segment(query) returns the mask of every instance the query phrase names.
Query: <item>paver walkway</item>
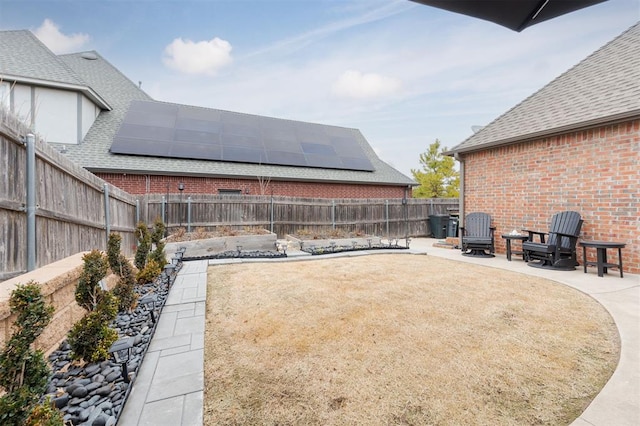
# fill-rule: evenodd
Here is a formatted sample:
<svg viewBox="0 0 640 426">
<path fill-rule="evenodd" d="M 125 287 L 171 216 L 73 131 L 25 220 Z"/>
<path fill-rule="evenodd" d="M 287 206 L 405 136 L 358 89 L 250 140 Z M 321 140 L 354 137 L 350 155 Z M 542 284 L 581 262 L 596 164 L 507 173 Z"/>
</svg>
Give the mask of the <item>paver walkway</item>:
<svg viewBox="0 0 640 426">
<path fill-rule="evenodd" d="M 225 261 L 201 261 L 185 262 L 172 287 L 154 335 L 119 421 L 120 426 L 201 426 L 203 422 L 203 391 L 204 387 L 203 358 L 207 272 L 208 264 L 225 263 Z M 487 260 L 461 256 L 460 251 L 433 247 L 434 239 L 416 238 L 411 241 L 411 250 L 405 251 L 392 250 L 393 253 L 427 253 L 435 256 L 509 270 L 550 279 L 575 288 L 593 297 L 610 312 L 620 333 L 621 341 L 621 356 L 616 371 L 600 393 L 572 426 L 640 426 L 640 276 L 628 274 L 622 280 L 615 273 L 601 278 L 592 270 L 585 275 L 580 267 L 577 271 L 552 271 L 528 267 L 524 262 L 516 260 L 509 262 L 501 254 Z M 269 261 L 293 261 L 311 258 L 304 253 L 289 253 L 286 259 Z M 329 256 L 361 256 L 363 252 L 348 252 Z M 312 258 L 320 260 L 326 256 L 316 256 Z"/>
<path fill-rule="evenodd" d="M 155 332 L 119 421 L 118 425 L 179 426 L 195 426 L 202 425 L 202 414 L 204 379 L 204 332 L 207 274 L 208 260 L 184 263 L 171 288 Z"/>
</svg>

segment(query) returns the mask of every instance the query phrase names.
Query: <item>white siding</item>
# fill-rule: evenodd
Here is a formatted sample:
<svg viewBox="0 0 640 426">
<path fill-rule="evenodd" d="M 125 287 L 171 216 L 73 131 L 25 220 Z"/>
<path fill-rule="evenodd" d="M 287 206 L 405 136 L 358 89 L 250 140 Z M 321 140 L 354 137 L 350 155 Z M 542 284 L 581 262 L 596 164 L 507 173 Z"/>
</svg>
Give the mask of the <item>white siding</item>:
<svg viewBox="0 0 640 426">
<path fill-rule="evenodd" d="M 10 108 L 10 91 L 11 87 L 9 83 L 0 81 L 0 106 L 2 106 L 5 110 L 9 110 Z"/>
<path fill-rule="evenodd" d="M 83 140 L 90 128 L 93 124 L 100 111 L 100 110 L 93 102 L 83 95 L 82 98 L 82 125 L 81 134 Z"/>
<path fill-rule="evenodd" d="M 70 144 L 78 144 L 78 131 L 77 133 L 78 122 L 77 93 L 75 92 L 36 87 L 35 103 L 36 107 L 35 115 L 36 121 L 35 130 L 44 137 L 47 142 L 56 142 Z"/>
<path fill-rule="evenodd" d="M 13 113 L 22 120 L 25 124 L 30 125 L 31 119 L 31 87 L 24 85 L 16 84 L 13 89 L 14 98 L 13 107 Z"/>
</svg>

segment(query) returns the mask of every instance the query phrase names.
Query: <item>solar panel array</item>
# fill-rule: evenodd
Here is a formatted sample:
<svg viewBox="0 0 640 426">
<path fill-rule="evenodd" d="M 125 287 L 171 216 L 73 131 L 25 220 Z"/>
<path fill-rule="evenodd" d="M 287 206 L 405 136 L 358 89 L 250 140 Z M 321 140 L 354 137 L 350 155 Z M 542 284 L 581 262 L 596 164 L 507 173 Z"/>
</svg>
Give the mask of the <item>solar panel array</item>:
<svg viewBox="0 0 640 426">
<path fill-rule="evenodd" d="M 111 153 L 161 157 L 210 160 L 262 164 L 368 171 L 374 171 L 373 166 L 363 150 L 358 139 L 358 133 L 350 129 L 210 109 L 148 101 L 133 101 L 114 139 L 110 149 Z"/>
</svg>

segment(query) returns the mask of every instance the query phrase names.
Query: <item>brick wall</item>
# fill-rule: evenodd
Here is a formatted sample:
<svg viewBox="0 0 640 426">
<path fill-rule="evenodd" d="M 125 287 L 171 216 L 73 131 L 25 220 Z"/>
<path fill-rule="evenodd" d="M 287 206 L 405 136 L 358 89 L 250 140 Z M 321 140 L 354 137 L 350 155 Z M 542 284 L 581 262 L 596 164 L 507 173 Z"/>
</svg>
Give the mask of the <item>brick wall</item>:
<svg viewBox="0 0 640 426">
<path fill-rule="evenodd" d="M 628 245 L 623 250 L 624 269 L 628 272 L 640 274 L 640 228 L 638 219 L 640 215 L 640 119 L 620 124 L 512 145 L 464 155 L 465 172 L 464 203 L 465 213 L 481 210 L 490 214 L 496 227 L 497 251 L 503 253 L 505 249 L 504 241 L 499 236 L 514 229 L 548 230 L 550 218 L 556 211 L 577 210 L 584 219 L 581 240 L 603 240 L 624 242 Z M 608 254 L 611 259 L 618 259 L 611 249 Z M 578 256 L 582 257 L 582 249 L 578 247 Z"/>
<path fill-rule="evenodd" d="M 411 191 L 405 191 L 406 186 L 361 185 L 351 184 L 280 181 L 272 181 L 262 185 L 263 190 L 258 179 L 233 179 L 198 177 L 163 176 L 101 173 L 95 174 L 115 186 L 133 195 L 141 195 L 151 193 L 165 194 L 168 192 L 172 194 L 178 193 L 178 183 L 182 182 L 185 186 L 184 195 L 199 194 L 217 194 L 219 190 L 240 190 L 243 194 L 258 195 L 270 195 L 285 196 L 317 198 L 396 198 L 411 197 Z"/>
</svg>

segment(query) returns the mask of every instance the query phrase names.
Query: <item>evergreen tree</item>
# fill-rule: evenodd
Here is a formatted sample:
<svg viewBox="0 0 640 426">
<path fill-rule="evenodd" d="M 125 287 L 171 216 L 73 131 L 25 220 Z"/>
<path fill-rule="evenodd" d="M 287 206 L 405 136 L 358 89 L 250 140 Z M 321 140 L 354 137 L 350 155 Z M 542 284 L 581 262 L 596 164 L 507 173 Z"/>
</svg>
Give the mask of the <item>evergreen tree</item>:
<svg viewBox="0 0 640 426">
<path fill-rule="evenodd" d="M 413 196 L 416 198 L 455 198 L 459 197 L 460 178 L 459 172 L 454 169 L 455 161 L 452 157 L 443 155 L 447 148 L 445 147 L 441 149 L 440 141 L 436 139 L 436 141 L 430 145 L 428 150 L 420 155 L 420 162 L 422 166 L 421 170 L 412 169 L 411 172 L 414 178 L 420 185 L 413 190 Z"/>
</svg>

